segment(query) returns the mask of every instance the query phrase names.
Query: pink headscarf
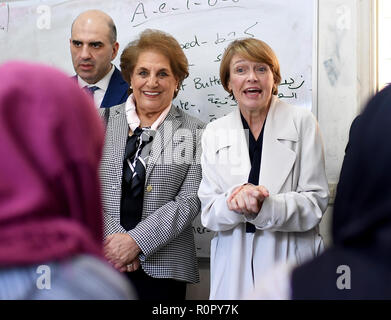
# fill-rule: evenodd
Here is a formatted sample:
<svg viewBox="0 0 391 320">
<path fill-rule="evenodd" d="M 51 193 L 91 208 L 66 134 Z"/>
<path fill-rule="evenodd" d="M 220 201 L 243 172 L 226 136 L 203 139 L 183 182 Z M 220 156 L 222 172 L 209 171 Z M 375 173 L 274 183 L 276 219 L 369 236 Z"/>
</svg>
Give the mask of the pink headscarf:
<svg viewBox="0 0 391 320">
<path fill-rule="evenodd" d="M 80 253 L 101 254 L 102 228 L 102 213 L 98 170 L 104 138 L 103 125 L 90 97 L 77 87 L 77 83 L 61 72 L 46 66 L 17 62 L 11 62 L 0 67 L 0 266 L 23 265 L 61 259 Z"/>
</svg>

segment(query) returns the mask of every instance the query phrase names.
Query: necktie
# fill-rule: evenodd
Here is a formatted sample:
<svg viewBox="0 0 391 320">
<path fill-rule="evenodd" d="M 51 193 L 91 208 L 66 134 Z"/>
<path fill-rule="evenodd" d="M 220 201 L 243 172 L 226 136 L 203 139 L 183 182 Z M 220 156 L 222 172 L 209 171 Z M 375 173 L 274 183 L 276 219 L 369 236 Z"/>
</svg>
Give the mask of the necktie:
<svg viewBox="0 0 391 320">
<path fill-rule="evenodd" d="M 141 219 L 143 199 L 143 195 L 145 180 L 146 164 L 149 152 L 142 152 L 147 144 L 153 140 L 152 132 L 147 128 L 136 128 L 134 131 L 132 136 L 128 137 L 125 149 L 125 157 L 123 167 L 123 193 L 123 203 L 120 215 L 120 224 L 127 230 L 134 228 Z"/>
<path fill-rule="evenodd" d="M 143 184 L 140 189 L 140 183 L 145 177 L 145 172 L 146 166 L 145 161 L 141 155 L 142 150 L 145 145 L 150 142 L 153 138 L 149 133 L 147 129 L 136 128 L 132 136 L 128 138 L 125 150 L 125 161 L 127 165 L 125 166 L 126 170 L 124 170 L 124 177 L 127 183 L 130 183 L 131 188 L 136 196 L 138 195 L 141 190 L 143 190 Z"/>
<path fill-rule="evenodd" d="M 94 96 L 94 92 L 99 89 L 101 89 L 97 86 L 90 86 L 92 87 L 85 86 L 83 89 L 92 96 Z"/>
</svg>

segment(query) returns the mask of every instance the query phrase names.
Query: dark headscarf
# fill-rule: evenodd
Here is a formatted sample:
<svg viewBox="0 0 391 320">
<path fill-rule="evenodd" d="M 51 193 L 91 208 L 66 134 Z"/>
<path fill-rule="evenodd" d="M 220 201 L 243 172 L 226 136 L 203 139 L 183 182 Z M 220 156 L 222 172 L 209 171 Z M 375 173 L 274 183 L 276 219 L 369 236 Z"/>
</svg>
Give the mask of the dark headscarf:
<svg viewBox="0 0 391 320">
<path fill-rule="evenodd" d="M 369 103 L 361 115 L 355 121 L 351 128 L 349 144 L 344 160 L 339 181 L 333 214 L 332 232 L 334 245 L 322 255 L 309 263 L 296 269 L 293 274 L 293 297 L 300 299 L 318 298 L 323 299 L 391 299 L 391 147 L 391 86 L 377 94 Z M 343 272 L 337 273 L 337 268 L 342 265 L 349 266 L 351 275 L 350 283 L 352 288 L 341 290 L 337 288 L 337 279 L 341 276 L 348 276 Z"/>
<path fill-rule="evenodd" d="M 102 229 L 102 221 L 98 169 L 104 137 L 103 126 L 90 97 L 79 89 L 76 83 L 63 73 L 46 66 L 16 62 L 11 62 L 0 67 L 0 231 L 0 267 L 29 264 L 61 259 L 80 253 L 90 253 L 99 256 L 101 251 Z"/>
</svg>

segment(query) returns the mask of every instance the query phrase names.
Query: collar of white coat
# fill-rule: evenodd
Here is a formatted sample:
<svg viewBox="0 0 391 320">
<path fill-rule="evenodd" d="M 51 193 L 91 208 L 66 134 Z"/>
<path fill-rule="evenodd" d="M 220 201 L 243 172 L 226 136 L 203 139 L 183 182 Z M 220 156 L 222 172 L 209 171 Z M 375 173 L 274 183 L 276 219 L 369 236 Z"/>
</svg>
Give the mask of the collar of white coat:
<svg viewBox="0 0 391 320">
<path fill-rule="evenodd" d="M 287 140 L 297 142 L 298 140 L 298 135 L 297 130 L 292 119 L 292 117 L 288 116 L 289 110 L 286 108 L 292 108 L 288 104 L 280 100 L 277 96 L 273 95 L 269 111 L 266 119 L 264 133 L 265 136 L 277 140 Z M 243 129 L 240 114 L 240 109 L 236 108 L 235 110 L 226 116 L 226 125 L 224 125 L 224 131 L 231 130 L 233 134 L 238 134 L 239 139 L 245 138 L 246 133 Z M 227 134 L 225 139 L 216 139 L 216 151 L 233 145 L 239 140 L 235 139 L 232 139 L 232 135 Z"/>
</svg>

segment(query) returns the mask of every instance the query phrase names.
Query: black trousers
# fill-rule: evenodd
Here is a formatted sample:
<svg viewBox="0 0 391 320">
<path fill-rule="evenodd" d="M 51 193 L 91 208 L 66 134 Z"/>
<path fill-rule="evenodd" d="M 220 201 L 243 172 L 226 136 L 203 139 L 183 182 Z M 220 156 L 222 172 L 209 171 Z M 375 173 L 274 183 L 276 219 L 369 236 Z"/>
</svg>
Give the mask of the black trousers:
<svg viewBox="0 0 391 320">
<path fill-rule="evenodd" d="M 127 272 L 125 273 L 132 285 L 136 289 L 138 296 L 140 300 L 154 300 L 177 301 L 184 301 L 186 296 L 186 287 L 188 283 L 172 279 L 162 278 L 154 278 L 145 273 L 140 265 L 139 269 L 133 272 Z"/>
</svg>

